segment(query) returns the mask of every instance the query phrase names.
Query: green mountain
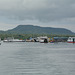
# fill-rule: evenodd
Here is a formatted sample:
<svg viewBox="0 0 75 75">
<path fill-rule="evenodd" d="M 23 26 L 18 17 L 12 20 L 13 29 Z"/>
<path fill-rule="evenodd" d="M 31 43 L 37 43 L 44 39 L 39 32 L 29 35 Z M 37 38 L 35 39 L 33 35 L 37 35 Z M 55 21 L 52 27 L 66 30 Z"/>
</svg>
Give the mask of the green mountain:
<svg viewBox="0 0 75 75">
<path fill-rule="evenodd" d="M 47 27 L 43 27 L 30 25 L 20 25 L 15 28 L 7 31 L 4 33 L 11 33 L 24 34 L 51 34 L 64 35 L 75 35 L 75 33 L 74 33 L 71 31 L 67 29 L 61 28 L 57 28 Z"/>
<path fill-rule="evenodd" d="M 4 34 L 6 32 L 1 30 L 0 29 L 0 34 Z"/>
</svg>

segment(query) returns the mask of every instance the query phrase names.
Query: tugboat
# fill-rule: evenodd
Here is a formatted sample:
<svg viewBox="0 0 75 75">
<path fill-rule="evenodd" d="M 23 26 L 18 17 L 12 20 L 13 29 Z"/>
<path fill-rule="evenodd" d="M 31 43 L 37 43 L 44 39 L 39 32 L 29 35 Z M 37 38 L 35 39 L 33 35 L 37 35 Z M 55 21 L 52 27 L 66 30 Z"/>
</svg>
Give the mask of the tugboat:
<svg viewBox="0 0 75 75">
<path fill-rule="evenodd" d="M 69 43 L 75 43 L 75 37 L 69 37 L 67 41 Z"/>
</svg>

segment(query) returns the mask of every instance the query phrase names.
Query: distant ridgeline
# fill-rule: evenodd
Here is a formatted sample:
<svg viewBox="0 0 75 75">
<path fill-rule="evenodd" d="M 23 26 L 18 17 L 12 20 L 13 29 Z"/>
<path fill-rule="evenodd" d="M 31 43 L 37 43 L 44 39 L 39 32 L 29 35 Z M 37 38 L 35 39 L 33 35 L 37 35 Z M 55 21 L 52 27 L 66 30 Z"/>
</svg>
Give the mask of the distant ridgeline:
<svg viewBox="0 0 75 75">
<path fill-rule="evenodd" d="M 8 33 L 13 34 L 52 34 L 55 35 L 53 34 L 60 35 L 75 35 L 75 33 L 74 33 L 71 31 L 67 29 L 63 28 L 57 28 L 47 27 L 43 27 L 30 25 L 21 25 L 17 26 L 17 27 L 7 31 L 0 31 L 0 34 L 3 33 L 1 34 L 6 33 L 10 34 Z"/>
</svg>

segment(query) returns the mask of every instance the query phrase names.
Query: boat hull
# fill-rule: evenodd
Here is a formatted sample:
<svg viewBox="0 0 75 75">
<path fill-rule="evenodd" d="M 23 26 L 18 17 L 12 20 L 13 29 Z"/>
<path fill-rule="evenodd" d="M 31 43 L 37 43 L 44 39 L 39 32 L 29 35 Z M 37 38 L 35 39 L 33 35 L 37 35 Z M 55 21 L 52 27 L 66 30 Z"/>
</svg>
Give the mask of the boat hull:
<svg viewBox="0 0 75 75">
<path fill-rule="evenodd" d="M 13 41 L 9 40 L 5 40 L 2 42 L 25 42 L 25 40 L 11 40 Z"/>
<path fill-rule="evenodd" d="M 75 42 L 67 42 L 70 43 L 75 43 Z"/>
</svg>

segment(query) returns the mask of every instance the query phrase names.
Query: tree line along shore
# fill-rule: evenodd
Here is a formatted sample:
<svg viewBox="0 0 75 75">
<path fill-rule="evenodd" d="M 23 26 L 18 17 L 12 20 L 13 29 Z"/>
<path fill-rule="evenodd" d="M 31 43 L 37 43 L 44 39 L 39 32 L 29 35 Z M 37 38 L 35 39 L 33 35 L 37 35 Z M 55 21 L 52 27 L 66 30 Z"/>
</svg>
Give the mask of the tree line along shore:
<svg viewBox="0 0 75 75">
<path fill-rule="evenodd" d="M 8 37 L 14 37 L 16 39 L 23 39 L 23 40 L 31 38 L 29 37 L 35 38 L 41 36 L 46 36 L 50 38 L 55 37 L 75 37 L 75 35 L 61 35 L 63 34 L 59 35 L 55 34 L 56 35 L 50 34 L 0 34 L 1 41 L 2 40 L 3 40 Z"/>
</svg>

